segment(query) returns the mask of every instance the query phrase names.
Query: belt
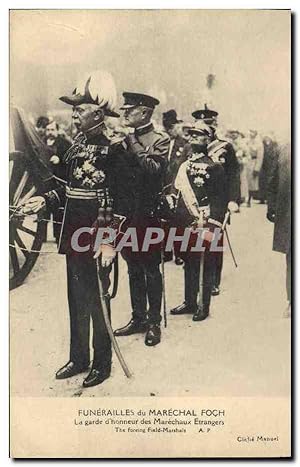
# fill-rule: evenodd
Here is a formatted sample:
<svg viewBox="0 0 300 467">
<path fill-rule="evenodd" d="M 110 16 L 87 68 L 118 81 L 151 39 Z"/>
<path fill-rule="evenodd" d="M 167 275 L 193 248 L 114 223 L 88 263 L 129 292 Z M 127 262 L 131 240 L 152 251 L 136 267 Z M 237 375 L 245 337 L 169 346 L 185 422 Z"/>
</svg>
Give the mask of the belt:
<svg viewBox="0 0 300 467">
<path fill-rule="evenodd" d="M 217 226 L 221 228 L 223 227 L 222 223 L 210 217 L 209 217 L 205 219 L 206 222 Z M 199 210 L 204 212 L 208 210 L 210 210 L 210 206 L 208 205 L 204 206 L 199 206 Z"/>
<path fill-rule="evenodd" d="M 223 227 L 222 223 L 212 218 L 208 218 L 207 221 L 209 223 L 217 226 L 221 228 Z"/>
<path fill-rule="evenodd" d="M 206 222 L 217 226 L 221 228 L 223 227 L 222 223 L 210 217 L 207 217 L 205 220 Z M 204 206 L 200 206 L 198 210 L 206 212 L 204 211 L 210 210 L 210 206 L 208 205 Z"/>
<path fill-rule="evenodd" d="M 66 196 L 67 198 L 78 199 L 90 199 L 88 200 L 95 199 L 99 199 L 99 197 L 101 197 L 105 195 L 105 191 L 104 189 L 90 190 L 83 189 L 66 186 Z"/>
</svg>

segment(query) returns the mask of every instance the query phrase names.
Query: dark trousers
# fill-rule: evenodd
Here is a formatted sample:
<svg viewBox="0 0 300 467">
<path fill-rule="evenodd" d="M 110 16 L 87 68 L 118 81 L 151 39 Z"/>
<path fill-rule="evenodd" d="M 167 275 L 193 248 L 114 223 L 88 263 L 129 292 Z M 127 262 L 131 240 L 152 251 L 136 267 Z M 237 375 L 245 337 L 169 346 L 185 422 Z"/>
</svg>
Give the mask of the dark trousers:
<svg viewBox="0 0 300 467">
<path fill-rule="evenodd" d="M 139 320 L 145 320 L 147 317 L 147 299 L 149 304 L 148 315 L 149 323 L 154 324 L 159 324 L 161 320 L 162 283 L 162 278 L 159 266 L 160 262 L 160 251 L 154 251 L 149 255 L 123 251 L 122 255 L 127 263 L 129 279 L 130 295 L 131 299 L 132 313 L 133 318 Z"/>
<path fill-rule="evenodd" d="M 212 255 L 210 252 L 206 251 L 200 254 L 187 253 L 183 258 L 185 263 L 184 266 L 185 292 L 185 302 L 192 311 L 196 311 L 196 310 L 200 304 L 199 301 L 199 283 L 200 275 L 199 277 L 200 269 L 200 257 L 204 258 L 203 263 L 203 309 L 209 310 L 213 283 L 214 263 Z"/>
<path fill-rule="evenodd" d="M 70 322 L 70 360 L 78 363 L 84 366 L 90 362 L 90 318 L 92 319 L 93 329 L 93 347 L 94 351 L 93 362 L 93 368 L 100 369 L 104 366 L 111 364 L 111 342 L 105 324 L 102 307 L 100 301 L 96 262 L 93 258 L 86 255 L 66 255 L 67 267 L 68 300 L 69 304 Z M 104 291 L 107 291 L 109 286 L 109 276 L 110 268 L 104 269 L 100 267 L 100 273 Z M 109 308 L 108 299 L 107 302 Z"/>
<path fill-rule="evenodd" d="M 215 287 L 219 287 L 220 285 L 222 272 L 223 264 L 223 252 L 214 252 L 216 253 L 212 254 L 213 270 L 213 286 Z"/>
<path fill-rule="evenodd" d="M 290 303 L 291 303 L 291 247 L 286 255 L 286 284 L 287 298 Z"/>
</svg>

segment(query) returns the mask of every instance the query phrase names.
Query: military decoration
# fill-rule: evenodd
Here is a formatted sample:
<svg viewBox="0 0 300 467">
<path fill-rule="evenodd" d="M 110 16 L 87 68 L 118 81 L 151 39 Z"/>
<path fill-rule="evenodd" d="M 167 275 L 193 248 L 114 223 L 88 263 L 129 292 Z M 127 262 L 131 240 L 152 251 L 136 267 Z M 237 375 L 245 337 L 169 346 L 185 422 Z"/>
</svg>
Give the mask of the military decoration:
<svg viewBox="0 0 300 467">
<path fill-rule="evenodd" d="M 209 179 L 210 177 L 209 173 L 207 173 L 208 164 L 201 162 L 199 162 L 204 155 L 204 154 L 193 153 L 191 157 L 189 159 L 187 166 L 187 174 L 192 178 L 192 182 L 196 187 L 200 187 L 204 186 L 205 182 L 205 180 Z"/>
</svg>

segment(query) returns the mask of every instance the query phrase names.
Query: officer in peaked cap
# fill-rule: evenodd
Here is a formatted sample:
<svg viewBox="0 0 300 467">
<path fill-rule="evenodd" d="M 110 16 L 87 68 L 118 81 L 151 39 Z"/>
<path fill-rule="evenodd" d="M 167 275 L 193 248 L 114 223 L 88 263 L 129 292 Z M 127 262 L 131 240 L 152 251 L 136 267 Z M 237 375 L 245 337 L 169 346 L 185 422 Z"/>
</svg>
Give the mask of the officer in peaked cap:
<svg viewBox="0 0 300 467">
<path fill-rule="evenodd" d="M 177 113 L 175 109 L 172 109 L 163 113 L 162 118 L 162 123 L 164 127 L 170 138 L 170 146 L 168 156 L 168 163 L 165 182 L 166 186 L 165 192 L 170 194 L 173 188 L 175 179 L 180 166 L 187 158 L 187 154 L 189 147 L 186 140 L 182 137 L 181 132 L 181 126 L 180 124 L 184 121 L 177 119 Z M 181 258 L 177 256 L 175 259 L 175 263 L 178 265 L 182 265 L 183 262 Z"/>
<path fill-rule="evenodd" d="M 132 109 L 135 107 L 140 107 L 140 106 L 155 110 L 153 109 L 160 103 L 159 100 L 154 97 L 144 94 L 140 93 L 128 92 L 123 92 L 124 102 L 122 106 L 119 108 L 122 110 Z M 126 115 L 125 118 L 126 120 Z"/>
<path fill-rule="evenodd" d="M 158 99 L 149 95 L 132 92 L 123 92 L 124 102 L 121 108 L 124 112 L 124 122 L 131 132 L 125 139 L 128 158 L 134 161 L 133 176 L 136 183 L 136 190 L 131 200 L 127 217 L 128 226 L 135 228 L 141 241 L 140 245 L 148 227 L 159 227 L 160 223 L 156 213 L 158 199 L 164 184 L 170 140 L 168 136 L 154 129 L 151 119 L 154 109 L 159 103 Z M 126 336 L 136 333 L 145 333 L 145 344 L 149 346 L 157 345 L 161 338 L 160 324 L 161 320 L 162 281 L 159 265 L 161 256 L 159 244 L 157 248 L 149 252 L 136 252 L 124 248 L 121 253 L 126 262 L 128 267 L 132 312 L 132 317 L 127 325 L 115 331 L 115 336 Z M 147 301 L 150 306 L 147 313 Z"/>
<path fill-rule="evenodd" d="M 217 123 L 218 112 L 210 109 L 208 108 L 207 104 L 204 104 L 204 109 L 197 110 L 192 113 L 192 115 L 195 119 L 196 120 L 201 120 L 208 125 L 216 125 Z"/>
<path fill-rule="evenodd" d="M 186 120 L 182 126 L 182 135 L 183 139 L 187 142 L 189 142 L 190 137 L 189 130 L 194 127 L 194 122 L 186 122 Z"/>
<path fill-rule="evenodd" d="M 166 176 L 166 185 L 173 184 L 177 174 L 179 168 L 182 162 L 186 160 L 187 154 L 187 146 L 186 142 L 182 136 L 180 135 L 179 126 L 183 121 L 182 120 L 178 120 L 176 111 L 172 109 L 162 114 L 162 122 L 164 127 L 170 138 L 170 146 L 168 156 L 168 166 Z"/>
<path fill-rule="evenodd" d="M 196 121 L 203 122 L 210 126 L 212 132 L 208 146 L 208 154 L 214 161 L 222 164 L 224 168 L 226 179 L 226 202 L 228 210 L 232 212 L 238 212 L 239 210 L 238 204 L 240 199 L 240 172 L 239 163 L 233 146 L 229 141 L 221 140 L 218 137 L 216 132 L 218 112 L 209 109 L 205 103 L 204 109 L 193 112 L 192 115 L 196 120 Z M 214 286 L 212 291 L 212 295 L 219 295 L 220 291 L 220 285 L 223 262 L 223 253 L 215 256 Z"/>
<path fill-rule="evenodd" d="M 96 71 L 79 82 L 72 94 L 59 98 L 64 102 L 73 107 L 72 117 L 80 131 L 64 157 L 67 168 L 66 185 L 37 197 L 31 198 L 25 207 L 26 212 L 37 212 L 45 206 L 54 213 L 60 206 L 66 205 L 59 243 L 59 253 L 66 254 L 68 299 L 70 322 L 70 353 L 69 360 L 56 374 L 56 379 L 65 379 L 86 371 L 90 365 L 90 318 L 93 324 L 93 362 L 91 370 L 83 382 L 83 387 L 97 386 L 110 376 L 112 355 L 110 338 L 105 324 L 99 292 L 96 261 L 93 257 L 94 252 L 90 246 L 91 241 L 90 230 L 95 224 L 101 227 L 111 225 L 113 200 L 110 191 L 107 174 L 107 159 L 111 149 L 111 144 L 105 133 L 105 116 L 119 116 L 114 110 L 116 91 L 114 81 L 110 74 L 102 71 Z M 108 291 L 110 265 L 114 257 L 113 249 L 108 248 L 102 255 L 100 274 L 104 291 Z M 88 248 L 76 248 L 73 243 L 74 235 L 81 228 L 85 229 L 78 240 L 78 244 Z"/>
<path fill-rule="evenodd" d="M 189 129 L 190 137 L 190 149 L 187 160 L 180 167 L 175 182 L 175 188 L 180 192 L 175 217 L 175 224 L 177 228 L 177 234 L 182 235 L 186 228 L 191 227 L 210 230 L 204 243 L 205 251 L 195 248 L 197 234 L 191 234 L 189 245 L 187 251 L 178 251 L 184 262 L 184 302 L 170 311 L 172 315 L 193 314 L 193 321 L 202 321 L 209 315 L 211 294 L 213 285 L 214 263 L 214 257 L 220 253 L 211 251 L 210 246 L 211 235 L 216 232 L 216 228 L 220 232 L 226 211 L 225 190 L 225 175 L 223 166 L 219 163 L 214 161 L 208 156 L 207 147 L 211 137 L 212 131 L 206 124 L 197 122 L 194 127 Z"/>
</svg>

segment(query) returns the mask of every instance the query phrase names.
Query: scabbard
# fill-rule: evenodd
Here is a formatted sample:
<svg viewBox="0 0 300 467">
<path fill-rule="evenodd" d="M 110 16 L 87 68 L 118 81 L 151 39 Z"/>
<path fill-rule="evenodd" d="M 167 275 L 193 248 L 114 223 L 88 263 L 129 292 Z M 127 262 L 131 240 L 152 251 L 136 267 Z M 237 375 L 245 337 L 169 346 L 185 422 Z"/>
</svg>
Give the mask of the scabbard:
<svg viewBox="0 0 300 467">
<path fill-rule="evenodd" d="M 164 250 L 163 245 L 162 243 L 161 250 L 161 261 L 162 281 L 162 290 L 163 308 L 164 326 L 166 329 L 167 325 L 167 309 L 166 298 L 165 281 L 165 277 L 164 258 Z"/>
<path fill-rule="evenodd" d="M 228 211 L 225 216 L 224 221 L 222 225 L 222 232 L 224 232 L 226 236 L 227 241 L 229 248 L 234 264 L 236 268 L 238 267 L 232 247 L 227 229 L 227 225 L 230 218 L 230 212 Z"/>
<path fill-rule="evenodd" d="M 110 294 L 110 300 L 111 300 L 116 297 L 118 288 L 119 276 L 119 269 L 118 256 L 118 252 L 113 263 L 113 272 L 114 270 L 113 277 L 113 284 L 112 291 Z"/>
<path fill-rule="evenodd" d="M 105 324 L 113 347 L 118 359 L 121 366 L 127 378 L 130 378 L 132 375 L 123 357 L 115 337 L 111 326 L 106 300 L 107 295 L 104 294 L 103 286 L 100 278 L 99 271 L 99 261 L 102 259 L 96 259 L 98 284 L 99 288 L 100 300 L 102 307 Z"/>
<path fill-rule="evenodd" d="M 204 277 L 204 252 L 201 252 L 200 255 L 199 275 L 199 296 L 198 305 L 203 311 L 203 297 Z M 202 210 L 200 213 L 199 227 L 203 229 L 204 218 L 204 214 Z"/>
</svg>

